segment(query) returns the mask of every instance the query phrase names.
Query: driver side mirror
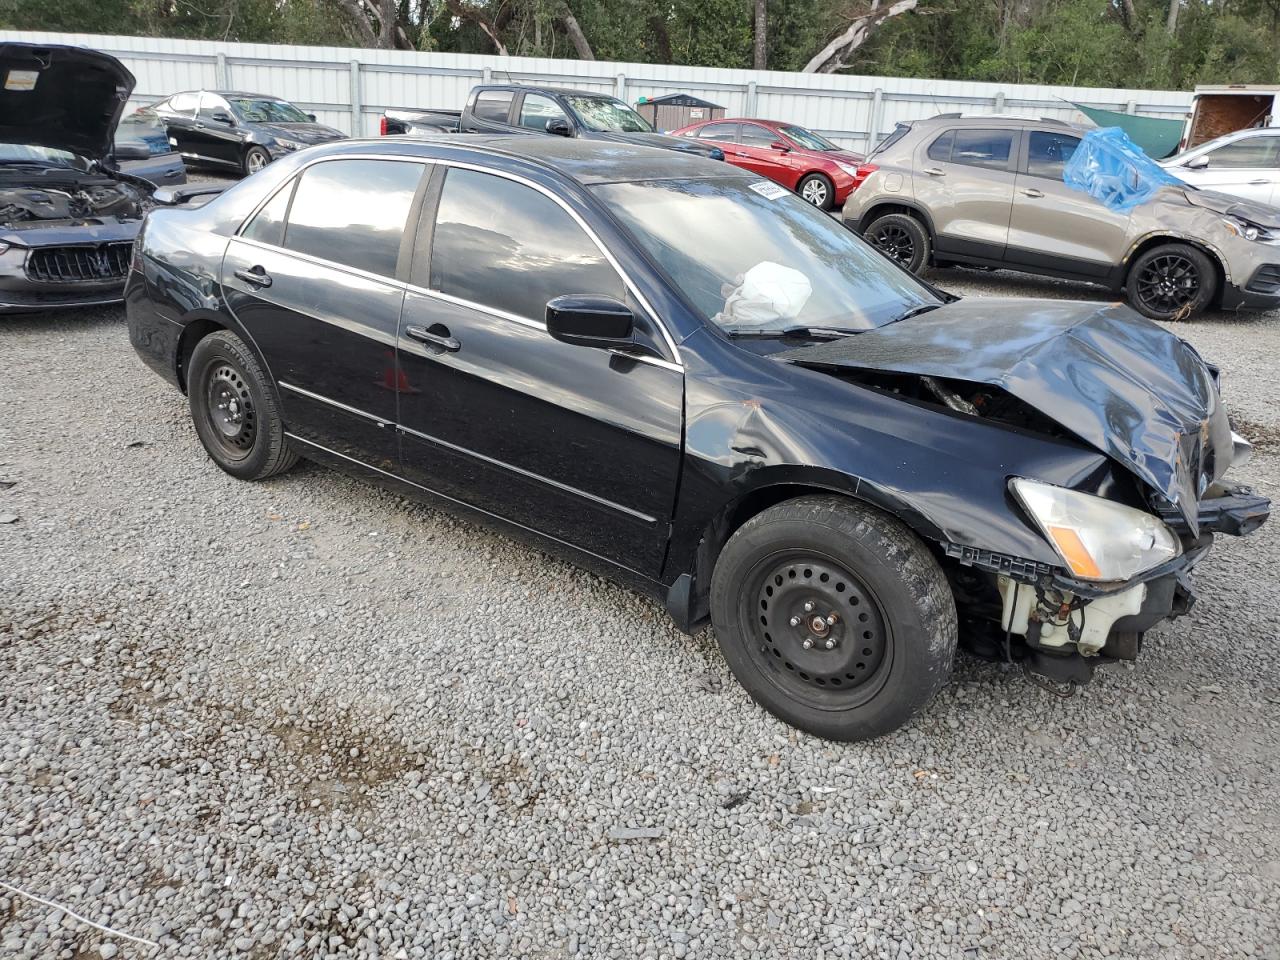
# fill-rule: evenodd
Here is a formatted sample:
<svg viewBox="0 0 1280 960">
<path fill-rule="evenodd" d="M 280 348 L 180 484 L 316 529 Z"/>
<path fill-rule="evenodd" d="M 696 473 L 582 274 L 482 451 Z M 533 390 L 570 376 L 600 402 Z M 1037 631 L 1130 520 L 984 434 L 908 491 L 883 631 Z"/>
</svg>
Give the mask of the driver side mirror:
<svg viewBox="0 0 1280 960">
<path fill-rule="evenodd" d="M 552 118 L 545 121 L 545 131 L 551 134 L 566 137 L 572 136 L 572 130 L 568 121 L 562 118 Z"/>
<path fill-rule="evenodd" d="M 1184 166 L 1188 169 L 1203 169 L 1209 167 L 1209 159 L 1208 155 L 1201 155 L 1187 162 Z"/>
<path fill-rule="evenodd" d="M 784 153 L 790 152 L 791 148 L 787 144 L 780 140 L 776 140 L 770 143 L 771 149 L 783 152 Z"/>
<path fill-rule="evenodd" d="M 653 354 L 652 348 L 636 337 L 634 316 L 626 305 L 611 297 L 590 295 L 567 295 L 555 298 L 548 302 L 546 309 L 546 328 L 552 338 L 565 343 L 580 346 L 610 349 L 636 350 Z"/>
<path fill-rule="evenodd" d="M 224 111 L 215 111 L 210 114 L 210 119 L 216 122 L 232 126 L 236 123 L 231 115 Z"/>
<path fill-rule="evenodd" d="M 305 114 L 310 122 L 316 122 L 316 114 L 309 112 Z"/>
</svg>

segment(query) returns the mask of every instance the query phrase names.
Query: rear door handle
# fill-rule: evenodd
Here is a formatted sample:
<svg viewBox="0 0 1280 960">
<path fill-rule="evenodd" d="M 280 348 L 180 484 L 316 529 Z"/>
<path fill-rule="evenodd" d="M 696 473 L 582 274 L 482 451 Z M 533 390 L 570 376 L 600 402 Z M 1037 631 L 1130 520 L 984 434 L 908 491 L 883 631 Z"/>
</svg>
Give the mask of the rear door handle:
<svg viewBox="0 0 1280 960">
<path fill-rule="evenodd" d="M 450 335 L 446 327 L 435 325 L 444 333 L 436 333 L 429 329 L 416 325 L 405 325 L 405 335 L 419 342 L 440 348 L 446 352 L 457 352 L 461 347 L 460 341 Z"/>
<path fill-rule="evenodd" d="M 1043 192 L 1041 190 L 1034 188 L 1029 188 L 1022 191 L 1025 196 L 1033 198 L 1040 198 L 1044 196 Z"/>
<path fill-rule="evenodd" d="M 1271 181 L 1267 179 L 1257 179 L 1249 181 L 1249 185 L 1267 185 L 1271 183 Z"/>
<path fill-rule="evenodd" d="M 929 167 L 927 168 L 923 168 L 922 172 L 930 176 L 939 177 L 945 176 L 945 172 L 941 168 L 935 167 Z"/>
<path fill-rule="evenodd" d="M 246 270 L 240 269 L 234 271 L 235 276 L 250 285 L 263 288 L 272 286 L 272 279 L 261 266 L 256 266 L 251 269 Z"/>
</svg>

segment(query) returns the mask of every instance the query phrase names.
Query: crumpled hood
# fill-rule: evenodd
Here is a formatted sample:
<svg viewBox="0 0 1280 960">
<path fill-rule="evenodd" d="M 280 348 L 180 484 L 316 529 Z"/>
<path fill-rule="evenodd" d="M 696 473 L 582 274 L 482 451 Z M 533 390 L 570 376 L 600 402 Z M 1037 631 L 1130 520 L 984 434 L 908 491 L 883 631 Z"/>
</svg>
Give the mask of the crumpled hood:
<svg viewBox="0 0 1280 960">
<path fill-rule="evenodd" d="M 1209 369 L 1191 345 L 1122 305 L 1022 299 L 979 299 L 954 302 L 919 316 L 845 338 L 775 355 L 779 358 L 811 367 L 851 368 L 941 377 L 995 385 L 1022 400 L 1117 462 L 1177 506 L 1194 533 L 1198 532 L 1198 500 L 1206 485 L 1221 476 L 1230 464 L 1232 452 L 1230 424 Z"/>
<path fill-rule="evenodd" d="M 296 141 L 310 145 L 344 138 L 346 134 L 322 124 L 310 122 L 302 123 L 272 123 L 258 122 L 253 124 L 253 128 L 272 137 Z"/>
<path fill-rule="evenodd" d="M 119 60 L 106 54 L 79 47 L 0 42 L 0 142 L 30 145 L 67 151 L 89 159 L 101 160 L 110 153 L 116 128 L 136 81 Z"/>
<path fill-rule="evenodd" d="M 648 132 L 592 132 L 591 139 L 677 150 L 702 156 L 710 157 L 717 148 L 689 138 L 671 136 L 664 134 Z"/>
<path fill-rule="evenodd" d="M 1223 214 L 1239 218 L 1269 229 L 1280 229 L 1280 208 L 1244 199 L 1215 191 L 1186 188 L 1181 191 L 1189 204 Z"/>
</svg>

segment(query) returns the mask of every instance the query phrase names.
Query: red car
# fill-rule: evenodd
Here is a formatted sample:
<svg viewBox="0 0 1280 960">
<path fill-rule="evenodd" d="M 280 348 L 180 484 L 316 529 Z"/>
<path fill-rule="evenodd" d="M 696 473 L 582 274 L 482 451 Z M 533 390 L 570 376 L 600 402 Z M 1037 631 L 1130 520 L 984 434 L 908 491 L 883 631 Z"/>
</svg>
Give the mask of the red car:
<svg viewBox="0 0 1280 960">
<path fill-rule="evenodd" d="M 673 135 L 712 141 L 723 149 L 728 162 L 766 177 L 794 191 L 807 201 L 827 211 L 840 206 L 866 175 L 859 177 L 858 169 L 865 159 L 862 155 L 841 148 L 809 130 L 793 124 L 748 118 L 736 118 L 702 122 L 674 131 Z"/>
</svg>

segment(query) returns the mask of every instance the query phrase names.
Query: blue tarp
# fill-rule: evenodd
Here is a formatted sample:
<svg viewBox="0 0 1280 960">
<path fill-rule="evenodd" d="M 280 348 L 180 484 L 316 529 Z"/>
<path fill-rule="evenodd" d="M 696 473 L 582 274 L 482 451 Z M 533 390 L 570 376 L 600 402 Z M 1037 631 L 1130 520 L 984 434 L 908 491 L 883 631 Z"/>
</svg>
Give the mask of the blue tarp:
<svg viewBox="0 0 1280 960">
<path fill-rule="evenodd" d="M 1082 191 L 1116 212 L 1126 212 L 1149 199 L 1163 186 L 1180 185 L 1181 181 L 1158 165 L 1130 140 L 1118 126 L 1088 131 L 1063 168 L 1063 180 L 1071 188 Z"/>
</svg>

